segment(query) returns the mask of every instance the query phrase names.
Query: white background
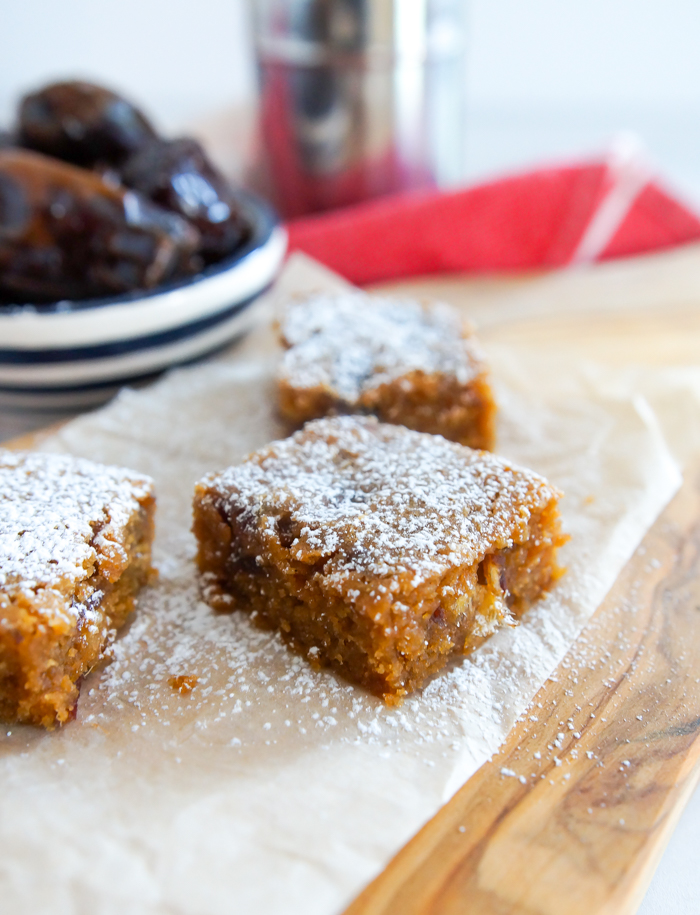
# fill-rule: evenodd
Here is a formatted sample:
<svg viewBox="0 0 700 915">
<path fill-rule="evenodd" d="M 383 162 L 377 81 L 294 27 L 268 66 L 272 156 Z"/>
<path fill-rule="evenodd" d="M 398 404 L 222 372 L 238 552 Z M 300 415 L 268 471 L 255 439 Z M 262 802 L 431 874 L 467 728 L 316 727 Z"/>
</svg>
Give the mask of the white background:
<svg viewBox="0 0 700 915">
<path fill-rule="evenodd" d="M 659 170 L 676 191 L 700 208 L 700 2 L 696 0 L 473 0 L 469 5 L 468 63 L 466 84 L 469 106 L 466 175 L 473 178 L 524 165 L 605 149 L 615 132 L 631 129 L 640 135 Z M 14 103 L 21 93 L 54 77 L 81 76 L 106 82 L 135 99 L 167 131 L 227 109 L 244 107 L 254 96 L 254 80 L 243 0 L 0 0 L 0 124 L 9 124 Z M 699 912 L 700 795 L 696 795 L 674 836 L 641 909 L 642 915 L 688 915 Z"/>
</svg>

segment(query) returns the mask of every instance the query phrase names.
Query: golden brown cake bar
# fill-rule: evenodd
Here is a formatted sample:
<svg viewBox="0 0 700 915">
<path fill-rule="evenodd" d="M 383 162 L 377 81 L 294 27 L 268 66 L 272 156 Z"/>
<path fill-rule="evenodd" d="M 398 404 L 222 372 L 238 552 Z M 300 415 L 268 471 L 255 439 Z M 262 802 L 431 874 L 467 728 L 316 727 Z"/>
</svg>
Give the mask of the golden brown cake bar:
<svg viewBox="0 0 700 915">
<path fill-rule="evenodd" d="M 476 448 L 492 448 L 494 439 L 495 405 L 483 356 L 472 332 L 450 306 L 382 298 L 355 291 L 317 295 L 290 303 L 280 324 L 282 344 L 287 347 L 277 376 L 280 414 L 296 425 L 332 413 L 367 412 L 386 422 L 397 423 L 419 431 L 434 433 Z"/>
<path fill-rule="evenodd" d="M 513 622 L 557 580 L 556 549 L 564 542 L 557 509 L 558 491 L 536 474 L 483 451 L 475 451 L 445 439 L 378 422 L 374 417 L 344 416 L 313 421 L 291 437 L 254 452 L 242 464 L 204 478 L 195 489 L 194 526 L 206 600 L 218 610 L 251 610 L 261 624 L 281 630 L 282 636 L 312 660 L 330 666 L 391 702 L 420 686 L 453 657 L 472 649 L 501 625 Z"/>
<path fill-rule="evenodd" d="M 114 631 L 122 625 L 134 607 L 134 595 L 151 574 L 154 501 L 150 479 L 125 470 L 57 454 L 21 453 L 0 450 L 0 719 L 50 726 L 67 721 L 75 712 L 81 678 L 96 664 Z"/>
</svg>

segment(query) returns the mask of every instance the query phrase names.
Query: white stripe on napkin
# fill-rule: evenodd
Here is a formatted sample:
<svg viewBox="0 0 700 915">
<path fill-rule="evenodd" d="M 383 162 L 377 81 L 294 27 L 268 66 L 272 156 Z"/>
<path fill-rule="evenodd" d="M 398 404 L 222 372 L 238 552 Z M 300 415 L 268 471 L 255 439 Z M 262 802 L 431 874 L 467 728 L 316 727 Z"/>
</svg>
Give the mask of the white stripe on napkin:
<svg viewBox="0 0 700 915">
<path fill-rule="evenodd" d="M 607 164 L 610 186 L 600 205 L 594 212 L 570 260 L 571 265 L 587 264 L 597 260 L 606 248 L 623 222 L 640 193 L 652 178 L 653 169 L 644 152 L 643 145 L 638 137 L 632 133 L 624 133 L 617 136 L 613 142 Z"/>
</svg>

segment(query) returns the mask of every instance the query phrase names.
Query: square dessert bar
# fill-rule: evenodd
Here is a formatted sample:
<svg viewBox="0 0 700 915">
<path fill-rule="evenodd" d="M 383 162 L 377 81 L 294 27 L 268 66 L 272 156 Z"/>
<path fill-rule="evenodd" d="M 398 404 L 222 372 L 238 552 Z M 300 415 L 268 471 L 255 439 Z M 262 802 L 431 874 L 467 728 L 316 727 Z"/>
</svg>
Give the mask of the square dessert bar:
<svg viewBox="0 0 700 915">
<path fill-rule="evenodd" d="M 150 479 L 125 470 L 57 454 L 21 453 L 0 450 L 0 719 L 53 727 L 68 720 L 75 712 L 81 678 L 95 665 L 115 630 L 121 627 L 134 607 L 135 594 L 151 575 L 151 548 L 155 502 Z"/>
<path fill-rule="evenodd" d="M 285 639 L 313 661 L 328 665 L 392 703 L 421 685 L 453 657 L 469 651 L 503 624 L 512 624 L 562 573 L 556 562 L 556 549 L 567 539 L 561 532 L 557 504 L 560 493 L 543 478 L 495 456 L 369 417 L 341 416 L 311 422 L 293 436 L 256 451 L 240 465 L 206 477 L 195 487 L 194 524 L 205 599 L 218 610 L 251 610 L 260 624 L 279 629 Z"/>
<path fill-rule="evenodd" d="M 381 421 L 404 425 L 414 430 L 433 433 L 475 448 L 493 448 L 495 424 L 495 405 L 484 360 L 472 331 L 450 306 L 374 297 L 360 291 L 317 295 L 290 303 L 280 323 L 281 341 L 286 348 L 278 374 L 278 396 L 280 413 L 295 425 L 333 413 L 367 413 L 376 415 Z"/>
</svg>

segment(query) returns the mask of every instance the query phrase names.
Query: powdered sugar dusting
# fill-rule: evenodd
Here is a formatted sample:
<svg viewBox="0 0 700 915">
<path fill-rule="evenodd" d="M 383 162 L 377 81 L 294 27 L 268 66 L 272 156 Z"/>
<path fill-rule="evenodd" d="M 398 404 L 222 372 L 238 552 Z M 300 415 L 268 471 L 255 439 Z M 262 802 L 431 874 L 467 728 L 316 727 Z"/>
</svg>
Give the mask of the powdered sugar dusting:
<svg viewBox="0 0 700 915">
<path fill-rule="evenodd" d="M 62 455 L 1 451 L 0 456 L 0 589 L 10 598 L 22 591 L 33 593 L 42 588 L 52 588 L 69 594 L 76 583 L 90 576 L 101 555 L 108 555 L 118 549 L 123 529 L 151 487 L 150 480 L 123 469 L 95 464 L 86 460 Z M 76 613 L 77 609 L 68 602 L 65 606 L 53 604 L 60 613 Z"/>
<path fill-rule="evenodd" d="M 240 523 L 257 527 L 260 513 L 269 515 L 267 535 L 276 538 L 275 520 L 290 516 L 299 534 L 290 547 L 328 561 L 323 574 L 330 580 L 358 573 L 382 577 L 412 571 L 415 584 L 459 564 L 473 564 L 489 550 L 505 548 L 525 535 L 529 516 L 559 494 L 543 478 L 484 451 L 476 451 L 435 436 L 412 431 L 400 426 L 381 424 L 372 417 L 344 416 L 316 420 L 291 437 L 262 449 L 240 465 L 207 477 L 203 483 L 222 497 L 229 511 L 240 516 Z"/>
<path fill-rule="evenodd" d="M 76 421 L 51 440 L 50 447 L 132 467 L 155 477 L 160 501 L 154 556 L 161 576 L 141 594 L 140 611 L 112 647 L 112 663 L 84 682 L 77 721 L 44 739 L 17 728 L 0 739 L 0 777 L 12 789 L 0 793 L 0 849 L 7 872 L 18 876 L 3 883 L 3 893 L 22 887 L 17 909 L 38 898 L 25 889 L 48 885 L 78 908 L 95 900 L 95 878 L 102 894 L 149 915 L 172 909 L 185 914 L 225 910 L 235 898 L 237 912 L 321 915 L 341 910 L 461 783 L 494 752 L 515 720 L 564 654 L 679 480 L 658 430 L 632 399 L 593 392 L 585 378 L 561 393 L 560 373 L 549 371 L 540 356 L 521 367 L 511 348 L 497 362 L 501 452 L 536 469 L 567 493 L 562 505 L 563 525 L 573 540 L 561 549 L 568 575 L 514 627 L 500 630 L 469 657 L 458 661 L 397 710 L 287 650 L 277 634 L 258 630 L 247 613 L 216 614 L 202 602 L 193 557 L 190 504 L 195 481 L 214 468 L 234 464 L 282 434 L 273 409 L 271 364 L 259 361 L 206 365 L 176 372 L 148 390 L 126 393 L 106 409 Z M 75 863 L 45 854 L 58 822 Z M 171 686 L 170 678 L 187 677 L 195 685 L 186 695 Z"/>
<path fill-rule="evenodd" d="M 112 661 L 92 693 L 81 700 L 81 714 L 105 726 L 123 716 L 151 732 L 166 734 L 196 722 L 196 733 L 206 742 L 222 740 L 243 759 L 264 752 L 275 758 L 292 734 L 313 746 L 339 740 L 400 748 L 438 746 L 456 772 L 454 787 L 475 762 L 484 761 L 484 747 L 496 747 L 520 708 L 563 654 L 627 556 L 627 522 L 650 475 L 654 482 L 652 503 L 638 528 L 641 532 L 677 480 L 670 471 L 662 492 L 657 467 L 666 467 L 666 451 L 627 401 L 592 405 L 567 393 L 566 407 L 536 404 L 513 388 L 501 387 L 503 450 L 536 465 L 568 493 L 562 504 L 563 526 L 573 537 L 561 554 L 568 573 L 555 589 L 526 614 L 520 627 L 501 629 L 470 657 L 454 664 L 422 691 L 406 699 L 399 717 L 370 695 L 328 671 L 318 671 L 287 649 L 277 634 L 258 630 L 246 613 L 216 614 L 203 602 L 195 565 L 189 505 L 195 482 L 216 462 L 241 462 L 252 448 L 267 456 L 260 465 L 250 461 L 249 498 L 264 497 L 268 485 L 299 488 L 300 502 L 308 503 L 305 486 L 323 493 L 307 526 L 316 525 L 320 542 L 332 547 L 334 513 L 353 511 L 359 533 L 369 503 L 364 481 L 348 476 L 342 486 L 312 479 L 321 458 L 340 468 L 365 436 L 372 443 L 371 480 L 389 509 L 398 485 L 400 501 L 424 498 L 425 513 L 454 512 L 453 524 L 463 523 L 464 491 L 452 492 L 451 473 L 464 475 L 466 454 L 480 473 L 498 475 L 517 466 L 504 459 L 363 417 L 324 418 L 305 428 L 335 428 L 337 447 L 310 440 L 302 449 L 312 463 L 305 469 L 286 460 L 306 433 L 266 446 L 280 431 L 270 396 L 271 364 L 211 365 L 177 372 L 146 392 L 124 394 L 106 410 L 75 422 L 55 440 L 55 447 L 70 447 L 103 461 L 107 455 L 156 477 L 159 495 L 159 522 L 154 553 L 160 574 L 158 584 L 142 591 L 139 615 L 112 648 Z M 458 537 L 443 533 L 446 543 L 412 541 L 412 559 L 426 567 L 445 561 Z M 647 464 L 617 466 L 617 428 L 634 429 Z M 552 493 L 542 477 L 528 471 L 523 477 L 532 491 L 516 494 L 532 506 Z M 172 676 L 197 676 L 197 684 L 185 700 L 167 684 Z M 449 469 L 448 476 L 428 482 L 438 453 Z M 605 488 L 606 501 L 586 502 L 590 493 Z M 614 556 L 603 576 L 600 556 Z M 168 417 L 178 417 L 172 435 L 167 437 Z M 387 439 L 374 441 L 377 428 L 385 430 Z M 428 460 L 424 477 L 416 471 L 422 460 Z M 407 434 L 414 448 L 399 447 Z M 412 540 L 410 530 L 392 535 Z M 262 733 L 262 723 L 271 723 L 271 733 Z"/>
<path fill-rule="evenodd" d="M 319 294 L 289 304 L 281 324 L 282 339 L 289 348 L 283 357 L 278 376 L 292 387 L 301 389 L 325 387 L 350 404 L 358 400 L 362 393 L 413 372 L 451 375 L 464 385 L 483 371 L 482 357 L 475 339 L 469 335 L 459 314 L 448 306 L 372 296 L 358 291 L 332 294 Z"/>
</svg>

